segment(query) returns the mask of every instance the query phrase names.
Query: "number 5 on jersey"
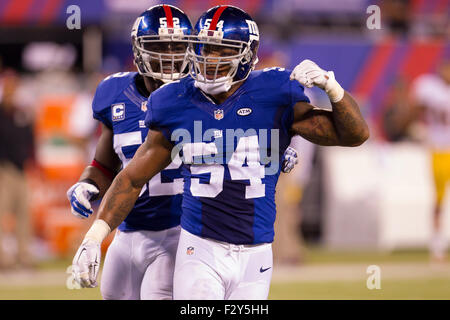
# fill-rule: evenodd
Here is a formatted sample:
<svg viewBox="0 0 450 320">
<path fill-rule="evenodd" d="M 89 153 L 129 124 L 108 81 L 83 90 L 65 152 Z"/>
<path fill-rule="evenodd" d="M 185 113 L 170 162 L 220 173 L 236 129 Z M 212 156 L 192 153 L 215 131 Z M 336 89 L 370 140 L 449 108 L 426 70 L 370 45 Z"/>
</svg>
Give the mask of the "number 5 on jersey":
<svg viewBox="0 0 450 320">
<path fill-rule="evenodd" d="M 265 196 L 265 185 L 261 182 L 265 174 L 265 168 L 260 162 L 259 144 L 257 136 L 240 137 L 236 150 L 233 153 L 230 160 L 227 165 L 230 173 L 231 180 L 250 180 L 250 185 L 246 186 L 245 197 L 247 199 L 256 198 Z M 223 184 L 225 169 L 224 165 L 215 164 L 192 164 L 190 169 L 192 174 L 196 175 L 206 173 L 210 175 L 209 183 L 200 183 L 200 178 L 192 178 L 190 190 L 193 196 L 213 198 L 217 196 L 223 189 Z M 194 163 L 194 157 L 212 156 L 218 153 L 215 143 L 196 143 L 184 144 L 183 149 L 184 159 L 185 163 Z"/>
<path fill-rule="evenodd" d="M 123 164 L 123 168 L 127 166 L 137 149 L 143 143 L 141 131 L 123 133 L 114 135 L 114 148 Z M 174 182 L 162 182 L 161 172 L 156 175 L 148 182 L 149 196 L 163 196 L 180 194 L 183 190 L 183 178 L 177 178 L 172 181 Z M 177 169 L 182 165 L 180 157 L 178 155 L 164 170 Z M 143 188 L 139 196 L 141 196 L 145 191 L 147 184 Z"/>
</svg>

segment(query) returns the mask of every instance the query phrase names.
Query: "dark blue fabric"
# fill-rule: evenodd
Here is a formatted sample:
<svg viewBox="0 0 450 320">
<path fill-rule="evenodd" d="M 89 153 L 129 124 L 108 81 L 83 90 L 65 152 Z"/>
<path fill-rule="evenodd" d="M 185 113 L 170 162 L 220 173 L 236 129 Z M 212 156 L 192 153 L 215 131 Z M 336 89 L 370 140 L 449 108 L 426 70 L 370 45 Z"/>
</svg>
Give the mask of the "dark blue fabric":
<svg viewBox="0 0 450 320">
<path fill-rule="evenodd" d="M 130 160 L 134 155 L 140 145 L 139 143 L 121 145 L 117 143 L 119 135 L 139 132 L 142 143 L 147 135 L 149 129 L 144 126 L 145 113 L 142 109 L 143 105 L 147 101 L 147 97 L 140 95 L 135 84 L 135 77 L 140 75 L 134 73 L 121 73 L 113 75 L 107 78 L 100 83 L 97 89 L 93 103 L 93 108 L 94 118 L 98 119 L 113 130 L 116 143 L 114 144 L 116 152 L 120 158 L 120 153 L 122 153 L 126 160 Z M 174 195 L 149 196 L 148 182 L 144 188 L 143 194 L 139 197 L 131 211 L 123 223 L 119 226 L 119 230 L 123 231 L 146 230 L 158 231 L 173 227 L 180 223 L 182 194 Z M 161 183 L 170 183 L 177 179 L 182 178 L 181 169 L 171 169 L 161 171 Z M 119 114 L 114 121 L 113 109 L 118 105 L 120 106 L 116 115 Z"/>
</svg>

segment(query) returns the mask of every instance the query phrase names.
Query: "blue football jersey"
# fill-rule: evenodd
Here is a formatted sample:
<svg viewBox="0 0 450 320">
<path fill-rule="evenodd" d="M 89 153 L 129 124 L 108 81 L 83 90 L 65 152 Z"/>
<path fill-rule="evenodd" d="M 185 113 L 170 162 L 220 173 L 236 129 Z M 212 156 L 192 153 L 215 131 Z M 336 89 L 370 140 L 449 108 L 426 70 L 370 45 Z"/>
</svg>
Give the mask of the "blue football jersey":
<svg viewBox="0 0 450 320">
<path fill-rule="evenodd" d="M 290 72 L 282 68 L 270 68 L 263 71 L 252 71 L 248 78 L 223 104 L 217 105 L 194 86 L 194 79 L 187 78 L 162 86 L 149 97 L 146 124 L 149 128 L 162 131 L 166 138 L 174 144 L 174 148 L 181 151 L 183 162 L 182 171 L 185 178 L 183 196 L 181 226 L 188 231 L 199 236 L 235 244 L 250 244 L 269 243 L 273 241 L 276 210 L 275 203 L 275 189 L 281 168 L 281 158 L 291 139 L 289 131 L 293 121 L 293 105 L 300 101 L 310 102 L 304 93 L 304 88 L 296 81 L 289 81 Z"/>
<path fill-rule="evenodd" d="M 147 97 L 141 95 L 137 89 L 135 82 L 136 72 L 125 72 L 112 75 L 106 78 L 98 85 L 92 105 L 94 118 L 100 121 L 113 131 L 113 146 L 115 151 L 122 163 L 122 169 L 127 165 L 147 136 L 148 129 L 145 125 L 145 113 L 147 106 Z M 164 170 L 150 180 L 143 188 L 135 205 L 125 220 L 118 228 L 122 231 L 147 230 L 158 231 L 179 225 L 180 221 L 183 184 L 183 177 L 181 173 L 181 159 L 178 157 Z"/>
</svg>

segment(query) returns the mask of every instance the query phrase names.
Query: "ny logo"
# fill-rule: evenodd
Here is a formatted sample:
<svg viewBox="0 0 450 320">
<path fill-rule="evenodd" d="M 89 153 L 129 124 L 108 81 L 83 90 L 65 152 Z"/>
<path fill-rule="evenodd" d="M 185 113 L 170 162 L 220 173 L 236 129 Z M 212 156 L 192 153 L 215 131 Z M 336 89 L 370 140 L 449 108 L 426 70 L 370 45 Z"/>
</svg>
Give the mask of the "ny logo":
<svg viewBox="0 0 450 320">
<path fill-rule="evenodd" d="M 246 20 L 247 23 L 249 28 L 249 32 L 250 36 L 249 35 L 250 40 L 255 40 L 259 41 L 259 32 L 258 27 L 255 21 L 250 20 Z"/>
</svg>

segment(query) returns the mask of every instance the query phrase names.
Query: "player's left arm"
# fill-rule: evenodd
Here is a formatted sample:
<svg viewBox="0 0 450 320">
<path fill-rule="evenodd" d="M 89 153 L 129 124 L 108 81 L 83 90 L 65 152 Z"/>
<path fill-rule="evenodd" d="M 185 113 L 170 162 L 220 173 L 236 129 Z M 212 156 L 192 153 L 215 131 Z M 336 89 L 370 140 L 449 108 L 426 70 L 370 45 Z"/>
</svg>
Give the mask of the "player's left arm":
<svg viewBox="0 0 450 320">
<path fill-rule="evenodd" d="M 369 128 L 362 115 L 359 106 L 349 93 L 344 90 L 337 82 L 334 77 L 334 73 L 323 70 L 310 60 L 305 60 L 292 71 L 291 80 L 296 80 L 301 84 L 307 87 L 317 86 L 325 91 L 329 96 L 332 106 L 332 110 L 321 109 L 305 102 L 299 102 L 294 105 L 294 119 L 291 129 L 292 134 L 300 135 L 311 142 L 319 145 L 330 146 L 359 146 L 369 138 Z"/>
<path fill-rule="evenodd" d="M 294 107 L 294 121 L 291 128 L 292 135 L 299 135 L 313 143 L 324 146 L 359 146 L 369 138 L 369 130 L 367 125 L 359 110 L 358 106 L 351 96 L 346 92 L 344 96 L 339 102 L 333 103 L 333 111 L 318 108 L 306 102 L 298 102 Z"/>
</svg>

